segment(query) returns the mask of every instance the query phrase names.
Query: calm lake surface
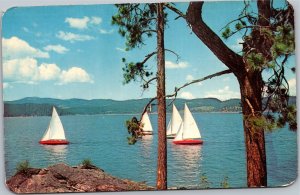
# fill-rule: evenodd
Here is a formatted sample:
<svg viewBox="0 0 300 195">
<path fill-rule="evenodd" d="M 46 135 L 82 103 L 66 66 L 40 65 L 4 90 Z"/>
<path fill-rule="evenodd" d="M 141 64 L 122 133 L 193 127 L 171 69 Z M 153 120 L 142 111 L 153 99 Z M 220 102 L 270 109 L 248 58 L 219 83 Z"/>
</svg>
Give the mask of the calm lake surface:
<svg viewBox="0 0 300 195">
<path fill-rule="evenodd" d="M 131 179 L 137 181 L 145 181 L 149 185 L 155 185 L 156 175 L 157 141 L 157 115 L 152 113 L 150 117 L 154 130 L 155 135 L 145 137 L 134 145 L 127 145 L 127 132 L 124 123 L 134 115 L 89 115 L 61 116 L 66 135 L 71 144 L 66 146 L 45 146 L 38 143 L 47 127 L 51 117 L 22 117 L 4 118 L 5 157 L 6 177 L 11 177 L 15 172 L 16 164 L 27 159 L 32 167 L 45 167 L 59 162 L 63 162 L 73 166 L 79 164 L 85 159 L 89 159 L 95 164 L 114 176 Z M 245 151 L 242 124 L 242 115 L 235 113 L 192 113 L 199 126 L 204 142 L 202 146 L 182 146 L 172 144 L 172 140 L 168 140 L 168 186 L 185 187 L 199 187 L 201 178 L 204 174 L 210 183 L 210 187 L 220 187 L 220 183 L 227 177 L 230 187 L 246 187 L 246 170 Z M 268 167 L 268 186 L 281 186 L 291 183 L 297 176 L 297 134 L 285 128 L 266 134 L 267 163 Z"/>
</svg>

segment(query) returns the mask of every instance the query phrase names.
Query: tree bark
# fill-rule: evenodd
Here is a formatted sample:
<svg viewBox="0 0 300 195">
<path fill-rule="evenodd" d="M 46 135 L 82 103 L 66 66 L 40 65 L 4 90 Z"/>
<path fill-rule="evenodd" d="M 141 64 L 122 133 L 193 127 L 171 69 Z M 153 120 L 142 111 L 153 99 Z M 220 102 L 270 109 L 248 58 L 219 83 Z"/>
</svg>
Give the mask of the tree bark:
<svg viewBox="0 0 300 195">
<path fill-rule="evenodd" d="M 158 117 L 158 145 L 157 176 L 157 181 L 156 185 L 158 190 L 167 190 L 167 158 L 166 135 L 166 111 L 165 88 L 165 59 L 164 36 L 164 19 L 163 4 L 158 2 L 157 7 L 157 87 Z"/>
<path fill-rule="evenodd" d="M 268 26 L 270 24 L 271 10 L 271 5 L 270 0 L 261 0 L 257 1 L 257 6 L 259 15 L 258 18 L 258 25 L 261 26 Z"/>
<path fill-rule="evenodd" d="M 267 186 L 267 176 L 266 157 L 265 146 L 264 129 L 261 127 L 254 126 L 249 119 L 254 118 L 260 117 L 261 115 L 262 106 L 261 89 L 263 85 L 261 74 L 260 72 L 252 72 L 247 74 L 244 78 L 239 80 L 240 85 L 241 97 L 242 108 L 243 114 L 243 121 L 245 141 L 246 151 L 247 175 L 247 183 L 248 187 L 260 187 Z"/>
<path fill-rule="evenodd" d="M 243 58 L 234 52 L 224 44 L 217 34 L 212 31 L 205 23 L 202 18 L 202 12 L 203 2 L 191 2 L 189 5 L 186 16 L 187 21 L 196 35 L 216 56 L 220 60 L 229 68 L 238 79 L 240 86 L 241 99 L 243 112 L 243 120 L 246 152 L 247 170 L 247 183 L 248 187 L 256 187 L 267 186 L 267 177 L 266 160 L 265 143 L 264 132 L 263 128 L 256 127 L 248 121 L 249 117 L 259 117 L 262 113 L 262 103 L 261 92 L 263 85 L 261 72 L 257 71 L 252 71 L 250 67 L 244 62 Z M 268 7 L 267 5 L 270 1 L 258 1 L 258 6 L 260 18 L 259 19 L 263 25 L 267 25 L 265 17 L 269 16 Z"/>
</svg>

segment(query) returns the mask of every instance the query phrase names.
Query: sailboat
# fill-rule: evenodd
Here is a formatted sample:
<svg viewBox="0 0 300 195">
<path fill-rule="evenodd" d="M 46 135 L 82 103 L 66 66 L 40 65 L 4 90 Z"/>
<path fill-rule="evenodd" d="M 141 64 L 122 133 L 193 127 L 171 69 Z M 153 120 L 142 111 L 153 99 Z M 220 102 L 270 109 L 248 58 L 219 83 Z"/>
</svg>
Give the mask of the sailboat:
<svg viewBox="0 0 300 195">
<path fill-rule="evenodd" d="M 181 128 L 182 124 L 182 119 L 175 105 L 173 103 L 172 114 L 172 115 L 167 127 L 167 137 L 168 139 L 172 139 L 175 138 L 178 131 Z"/>
<path fill-rule="evenodd" d="M 153 130 L 149 116 L 147 112 L 145 112 L 142 117 L 141 122 L 141 128 L 143 132 L 143 135 L 151 135 L 153 134 Z"/>
<path fill-rule="evenodd" d="M 52 117 L 49 124 L 49 125 L 42 138 L 39 142 L 41 144 L 52 145 L 56 145 L 69 144 L 69 141 L 66 139 L 64 129 L 58 114 L 55 108 L 53 106 Z"/>
<path fill-rule="evenodd" d="M 184 117 L 183 122 L 173 141 L 174 144 L 180 144 L 191 145 L 202 144 L 203 142 L 203 140 L 201 140 L 201 135 L 197 125 L 187 105 L 185 103 L 184 112 Z"/>
</svg>

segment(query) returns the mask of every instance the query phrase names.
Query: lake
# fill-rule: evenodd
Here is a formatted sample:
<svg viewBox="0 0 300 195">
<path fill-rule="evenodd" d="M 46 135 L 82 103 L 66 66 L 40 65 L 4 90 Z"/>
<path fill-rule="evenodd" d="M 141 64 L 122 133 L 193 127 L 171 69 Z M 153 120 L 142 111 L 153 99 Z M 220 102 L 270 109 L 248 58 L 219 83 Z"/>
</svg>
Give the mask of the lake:
<svg viewBox="0 0 300 195">
<path fill-rule="evenodd" d="M 61 162 L 74 166 L 79 164 L 85 159 L 90 159 L 94 164 L 110 174 L 122 178 L 126 178 L 140 182 L 145 180 L 148 185 L 155 185 L 156 175 L 157 141 L 157 115 L 152 113 L 150 117 L 154 130 L 154 135 L 145 137 L 134 145 L 127 145 L 127 130 L 124 123 L 134 115 L 83 115 L 61 116 L 61 120 L 64 126 L 66 135 L 71 145 L 49 146 L 42 145 L 38 143 L 49 124 L 50 117 L 20 117 L 4 118 L 5 160 L 6 178 L 11 177 L 15 172 L 17 164 L 27 159 L 32 167 L 44 167 Z M 220 183 L 227 177 L 230 187 L 246 187 L 246 168 L 244 138 L 242 124 L 242 115 L 237 113 L 192 113 L 199 126 L 204 141 L 204 145 L 192 146 L 173 145 L 172 140 L 168 140 L 168 187 L 200 187 L 201 178 L 207 177 L 210 187 L 220 187 Z M 272 187 L 286 185 L 294 181 L 297 176 L 297 134 L 288 130 L 288 128 L 283 128 L 270 133 L 266 133 L 266 141 L 268 176 L 268 185 Z M 168 121 L 170 117 L 168 113 L 167 117 Z"/>
</svg>

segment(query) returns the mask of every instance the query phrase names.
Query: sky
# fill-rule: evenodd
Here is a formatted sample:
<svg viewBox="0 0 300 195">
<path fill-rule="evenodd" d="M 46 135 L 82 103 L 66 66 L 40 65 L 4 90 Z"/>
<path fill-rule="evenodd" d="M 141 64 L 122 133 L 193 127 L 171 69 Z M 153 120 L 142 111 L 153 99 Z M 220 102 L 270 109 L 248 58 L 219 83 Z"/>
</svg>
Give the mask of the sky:
<svg viewBox="0 0 300 195">
<path fill-rule="evenodd" d="M 3 17 L 2 47 L 3 53 L 2 59 L 3 69 L 3 96 L 5 101 L 20 99 L 26 97 L 46 97 L 64 99 L 74 98 L 91 99 L 107 99 L 122 100 L 154 97 L 156 93 L 156 84 L 150 85 L 149 90 L 143 91 L 140 82 L 133 82 L 123 86 L 122 57 L 135 62 L 143 60 L 146 55 L 156 49 L 156 38 L 145 39 L 145 46 L 125 52 L 125 39 L 118 34 L 118 27 L 111 25 L 111 18 L 117 11 L 114 5 L 105 5 L 91 5 L 32 7 L 18 7 L 9 9 Z M 170 12 L 168 18 L 169 23 L 166 29 L 165 44 L 166 48 L 175 51 L 180 57 L 178 61 L 172 53 L 166 53 L 166 90 L 167 94 L 173 93 L 174 89 L 194 79 L 201 78 L 210 74 L 227 69 L 214 55 L 192 32 L 183 19 L 174 20 L 176 15 Z M 206 81 L 188 86 L 179 92 L 178 97 L 188 99 L 212 97 L 222 100 L 233 98 L 240 98 L 238 82 L 232 74 L 227 74 Z M 243 6 L 243 2 L 206 2 L 203 8 L 203 19 L 217 34 L 221 36 L 221 29 L 229 22 L 237 18 Z M 231 49 L 237 52 L 241 50 L 242 39 L 239 33 L 227 40 L 223 40 Z M 296 94 L 296 82 L 295 75 L 288 69 L 287 76 L 291 90 L 291 96 Z M 156 61 L 154 57 L 147 64 L 151 71 L 156 72 Z M 188 5 L 187 3 L 176 3 L 178 8 L 185 12 Z M 292 57 L 288 63 L 288 67 L 294 67 L 296 58 Z"/>
</svg>

